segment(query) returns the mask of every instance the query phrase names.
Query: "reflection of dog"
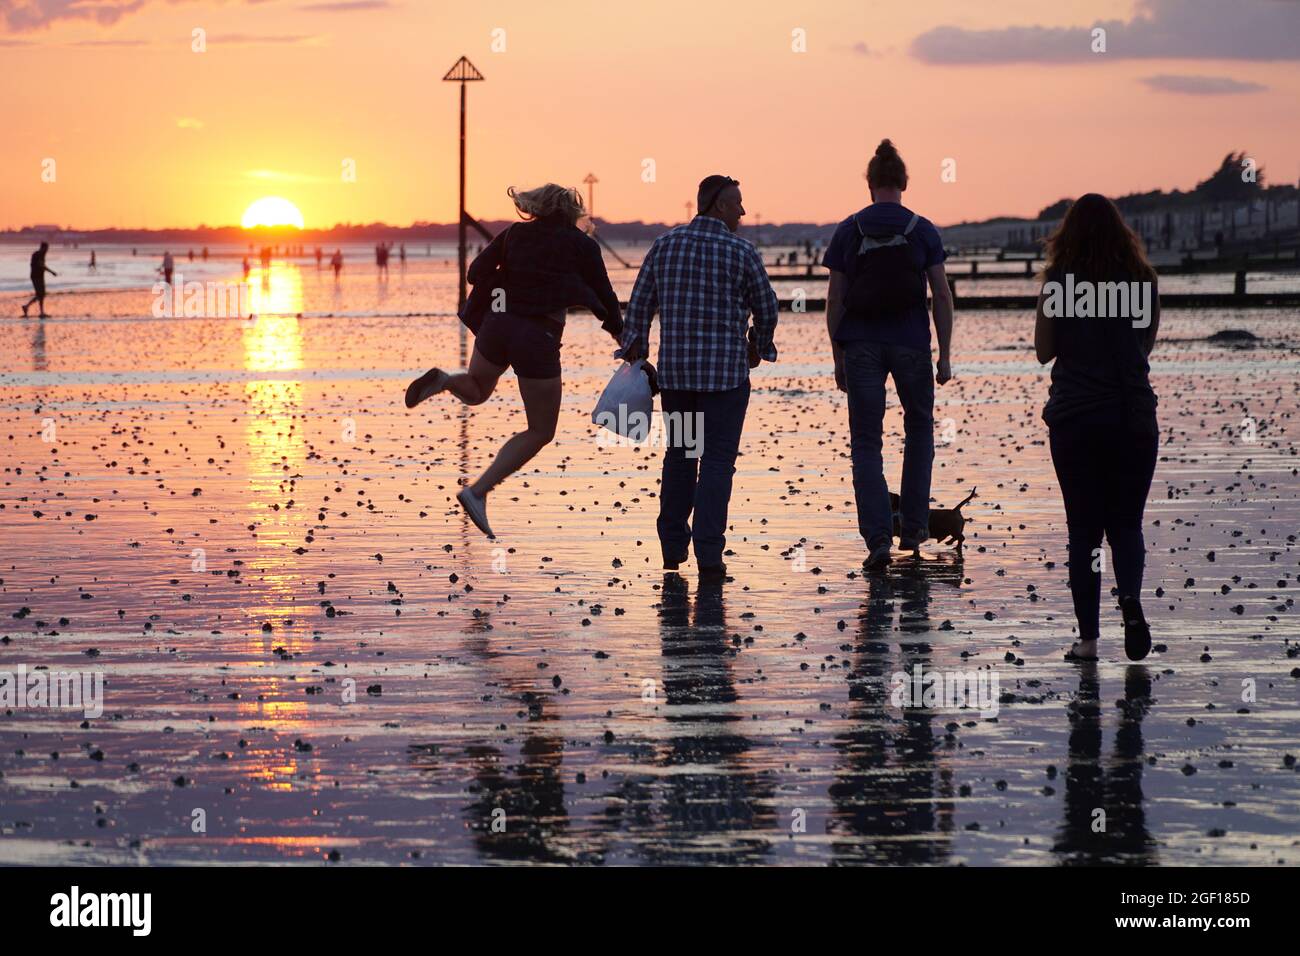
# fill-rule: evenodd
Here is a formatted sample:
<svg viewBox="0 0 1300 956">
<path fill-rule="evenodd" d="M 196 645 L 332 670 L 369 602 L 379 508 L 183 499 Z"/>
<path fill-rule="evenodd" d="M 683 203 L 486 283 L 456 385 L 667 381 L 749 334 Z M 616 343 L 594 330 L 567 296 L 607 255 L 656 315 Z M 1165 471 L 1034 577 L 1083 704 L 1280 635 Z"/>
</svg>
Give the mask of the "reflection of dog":
<svg viewBox="0 0 1300 956">
<path fill-rule="evenodd" d="M 976 489 L 972 488 L 970 494 L 952 509 L 930 508 L 928 536 L 940 543 L 945 543 L 950 540 L 961 550 L 964 539 L 964 525 L 966 520 L 961 513 L 961 508 L 976 496 Z M 894 535 L 901 536 L 900 497 L 891 491 L 890 498 L 893 515 Z"/>
</svg>

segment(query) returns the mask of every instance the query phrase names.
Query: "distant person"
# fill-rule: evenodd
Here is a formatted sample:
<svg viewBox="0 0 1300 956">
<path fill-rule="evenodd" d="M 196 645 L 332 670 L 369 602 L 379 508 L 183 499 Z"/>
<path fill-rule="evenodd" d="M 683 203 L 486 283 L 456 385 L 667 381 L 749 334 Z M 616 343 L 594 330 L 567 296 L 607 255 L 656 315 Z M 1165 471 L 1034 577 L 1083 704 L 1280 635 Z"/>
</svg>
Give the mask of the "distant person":
<svg viewBox="0 0 1300 956">
<path fill-rule="evenodd" d="M 475 288 L 463 311 L 463 321 L 477 332 L 468 372 L 451 375 L 435 367 L 408 385 L 404 404 L 409 408 L 445 390 L 467 405 L 480 405 L 490 397 L 507 368 L 515 369 L 528 427 L 507 440 L 483 475 L 458 493 L 458 500 L 480 532 L 493 537 L 486 514 L 486 496 L 503 480 L 521 468 L 553 440 L 562 398 L 560 346 L 568 307 L 581 307 L 593 312 L 616 342 L 624 329 L 618 300 L 610 283 L 599 244 L 576 225 L 587 215 L 578 190 L 548 184 L 528 191 L 507 190 L 523 220 L 500 232 L 471 264 L 466 277 Z"/>
<path fill-rule="evenodd" d="M 271 266 L 272 260 L 272 249 L 268 246 L 263 246 L 260 251 L 260 259 L 261 267 L 264 273 L 268 272 Z"/>
<path fill-rule="evenodd" d="M 248 257 L 244 255 L 242 262 L 243 277 L 246 282 L 251 274 L 251 265 Z"/>
<path fill-rule="evenodd" d="M 341 250 L 337 249 L 331 258 L 330 264 L 333 271 L 335 280 L 338 281 L 343 264 L 343 258 Z"/>
<path fill-rule="evenodd" d="M 645 255 L 631 295 L 623 339 L 625 360 L 648 356 L 650 327 L 656 311 L 660 317 L 658 364 L 664 414 L 691 416 L 702 423 L 702 447 L 699 457 L 688 457 L 684 441 L 671 442 L 664 452 L 657 528 L 665 570 L 676 570 L 688 557 L 692 543 L 701 582 L 725 581 L 725 534 L 736 460 L 750 396 L 749 370 L 761 362 L 778 359 L 773 339 L 778 319 L 778 301 L 755 246 L 736 235 L 745 212 L 739 182 L 727 176 L 709 175 L 699 184 L 695 218 L 657 238 Z"/>
<path fill-rule="evenodd" d="M 916 554 L 929 533 L 929 505 L 934 449 L 933 422 L 934 386 L 951 380 L 952 299 L 943 263 L 946 256 L 939 233 L 932 223 L 900 203 L 909 180 L 905 164 L 890 139 L 880 142 L 865 172 L 872 203 L 844 220 L 837 228 L 821 262 L 831 271 L 827 296 L 827 326 L 833 352 L 836 386 L 847 393 L 853 478 L 859 531 L 869 551 L 863 568 L 879 571 L 892 562 L 893 518 L 890 495 L 883 471 L 883 423 L 886 407 L 886 378 L 892 376 L 904 414 L 905 439 L 900 494 L 900 550 Z M 931 367 L 930 316 L 926 297 L 927 281 L 934 305 L 933 320 L 938 340 L 938 368 Z"/>
<path fill-rule="evenodd" d="M 208 261 L 209 257 L 209 251 L 206 246 L 201 249 L 201 257 L 204 262 Z"/>
<path fill-rule="evenodd" d="M 323 254 L 320 247 L 316 247 L 314 251 L 315 259 L 318 270 L 320 269 L 322 265 Z"/>
<path fill-rule="evenodd" d="M 195 257 L 193 249 L 188 250 L 188 261 L 193 262 Z"/>
<path fill-rule="evenodd" d="M 406 251 L 404 243 L 402 243 L 399 248 L 399 259 L 400 263 L 404 266 L 406 262 Z"/>
<path fill-rule="evenodd" d="M 97 265 L 96 254 L 93 249 L 90 254 L 90 258 L 88 266 L 89 271 L 97 271 Z"/>
<path fill-rule="evenodd" d="M 174 261 L 170 251 L 165 251 L 161 267 L 161 271 L 164 277 L 164 281 L 169 285 L 173 283 Z"/>
<path fill-rule="evenodd" d="M 44 302 L 46 295 L 45 272 L 57 277 L 57 273 L 46 265 L 46 257 L 49 247 L 48 242 L 42 241 L 37 251 L 32 254 L 30 261 L 30 277 L 34 290 L 34 295 L 22 308 L 23 317 L 27 317 L 30 306 L 34 303 L 39 303 L 39 317 L 44 318 L 48 316 L 45 310 Z"/>
<path fill-rule="evenodd" d="M 1151 637 L 1140 599 L 1146 552 L 1141 524 L 1158 454 L 1157 398 L 1149 380 L 1149 359 L 1160 323 L 1157 278 L 1138 239 L 1111 200 L 1095 193 L 1082 196 L 1071 205 L 1058 228 L 1046 241 L 1043 291 L 1037 309 L 1034 340 L 1038 361 L 1053 362 L 1049 397 L 1041 415 L 1048 426 L 1050 450 L 1064 502 L 1068 531 L 1069 579 L 1079 636 L 1066 659 L 1097 660 L 1101 574 L 1099 558 L 1103 535 L 1110 544 L 1128 659 L 1141 661 L 1150 651 Z M 1103 282 L 1148 283 L 1147 315 L 1139 316 L 1130 295 L 1128 314 L 1104 317 L 1050 317 L 1045 313 L 1049 283 L 1068 283 L 1074 288 Z"/>
</svg>

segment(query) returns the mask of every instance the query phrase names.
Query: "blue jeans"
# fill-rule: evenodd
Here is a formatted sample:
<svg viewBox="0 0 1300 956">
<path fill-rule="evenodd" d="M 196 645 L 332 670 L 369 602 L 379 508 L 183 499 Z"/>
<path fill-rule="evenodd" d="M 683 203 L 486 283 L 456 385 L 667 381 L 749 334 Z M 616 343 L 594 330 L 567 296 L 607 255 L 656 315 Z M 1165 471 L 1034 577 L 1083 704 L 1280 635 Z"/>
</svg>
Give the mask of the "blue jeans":
<svg viewBox="0 0 1300 956">
<path fill-rule="evenodd" d="M 728 510 L 741 434 L 749 399 L 750 387 L 748 381 L 736 388 L 717 392 L 664 389 L 661 394 L 664 414 L 699 415 L 702 442 L 699 457 L 689 457 L 683 441 L 674 441 L 665 449 L 660 492 L 660 511 L 657 527 L 664 559 L 668 561 L 683 561 L 692 542 L 699 567 L 715 567 L 722 564 Z M 694 528 L 689 522 L 694 513 Z"/>
<path fill-rule="evenodd" d="M 853 480 L 860 532 L 869 549 L 890 543 L 894 534 L 890 496 L 883 473 L 882 442 L 886 377 L 891 374 L 904 412 L 905 442 L 900 497 L 901 537 L 921 541 L 929 536 L 929 500 L 934 449 L 933 426 L 934 379 L 929 350 L 868 342 L 850 342 L 843 346 L 849 413 Z"/>
</svg>

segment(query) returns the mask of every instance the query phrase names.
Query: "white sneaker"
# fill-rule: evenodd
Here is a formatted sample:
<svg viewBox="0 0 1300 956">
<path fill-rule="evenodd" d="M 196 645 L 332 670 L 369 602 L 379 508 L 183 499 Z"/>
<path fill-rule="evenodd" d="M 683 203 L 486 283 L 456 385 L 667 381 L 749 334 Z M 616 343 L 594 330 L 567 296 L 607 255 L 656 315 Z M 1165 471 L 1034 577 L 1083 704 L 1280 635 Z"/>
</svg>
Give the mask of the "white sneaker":
<svg viewBox="0 0 1300 956">
<path fill-rule="evenodd" d="M 489 538 L 495 538 L 488 522 L 486 512 L 486 502 L 484 497 L 480 497 L 472 492 L 467 486 L 458 493 L 457 498 L 467 514 L 478 529 Z"/>
</svg>

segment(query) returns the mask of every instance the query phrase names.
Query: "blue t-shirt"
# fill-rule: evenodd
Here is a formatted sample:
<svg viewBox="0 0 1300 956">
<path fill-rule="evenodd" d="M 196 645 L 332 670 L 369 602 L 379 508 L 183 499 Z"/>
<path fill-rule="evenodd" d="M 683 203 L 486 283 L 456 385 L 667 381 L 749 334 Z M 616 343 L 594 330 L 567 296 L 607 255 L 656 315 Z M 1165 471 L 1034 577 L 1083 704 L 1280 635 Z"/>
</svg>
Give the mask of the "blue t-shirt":
<svg viewBox="0 0 1300 956">
<path fill-rule="evenodd" d="M 847 275 L 851 273 L 861 237 L 855 216 L 866 232 L 901 233 L 910 222 L 913 212 L 899 203 L 879 202 L 871 205 L 843 221 L 837 228 L 824 254 L 822 266 Z M 869 322 L 846 317 L 839 324 L 834 338 L 838 342 L 867 341 L 930 350 L 930 317 L 926 306 L 918 306 L 902 317 L 888 321 Z M 920 272 L 945 261 L 947 254 L 943 247 L 939 231 L 927 218 L 920 217 L 908 238 L 913 260 Z"/>
</svg>

